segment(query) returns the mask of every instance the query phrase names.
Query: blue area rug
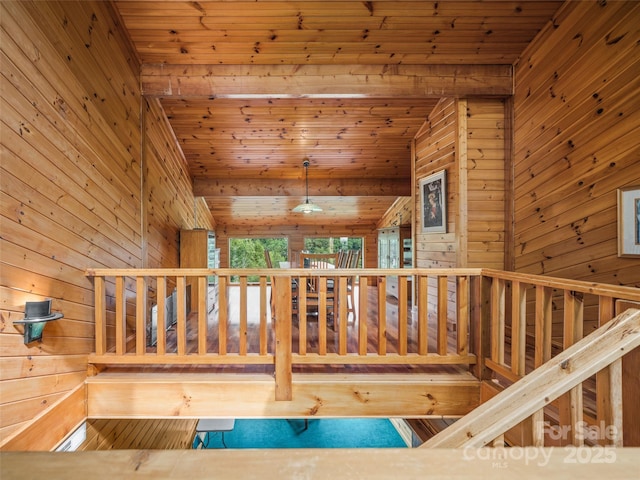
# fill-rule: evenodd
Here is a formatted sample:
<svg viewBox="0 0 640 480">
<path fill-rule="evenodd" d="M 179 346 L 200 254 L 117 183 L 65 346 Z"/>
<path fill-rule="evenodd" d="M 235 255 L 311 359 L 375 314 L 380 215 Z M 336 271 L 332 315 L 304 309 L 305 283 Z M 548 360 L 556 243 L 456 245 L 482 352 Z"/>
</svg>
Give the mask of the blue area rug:
<svg viewBox="0 0 640 480">
<path fill-rule="evenodd" d="M 246 420 L 235 420 L 234 430 L 226 432 L 211 432 L 206 435 L 203 448 L 256 449 L 315 448 L 401 448 L 407 446 L 388 419 L 310 419 L 305 426 L 305 421 L 300 419 L 292 420 L 266 419 Z M 198 448 L 201 440 L 196 436 L 192 447 Z"/>
</svg>

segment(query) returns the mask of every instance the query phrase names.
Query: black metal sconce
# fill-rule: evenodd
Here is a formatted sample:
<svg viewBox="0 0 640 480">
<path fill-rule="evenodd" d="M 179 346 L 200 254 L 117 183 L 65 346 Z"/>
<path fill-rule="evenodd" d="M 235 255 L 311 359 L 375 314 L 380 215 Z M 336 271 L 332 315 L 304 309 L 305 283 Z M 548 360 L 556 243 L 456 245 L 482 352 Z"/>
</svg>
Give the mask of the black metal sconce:
<svg viewBox="0 0 640 480">
<path fill-rule="evenodd" d="M 23 319 L 14 321 L 14 324 L 24 324 L 24 343 L 27 344 L 37 340 L 41 340 L 42 336 L 43 330 L 47 322 L 59 319 L 63 317 L 63 313 L 51 313 L 51 299 L 37 302 L 25 302 L 25 315 Z"/>
</svg>

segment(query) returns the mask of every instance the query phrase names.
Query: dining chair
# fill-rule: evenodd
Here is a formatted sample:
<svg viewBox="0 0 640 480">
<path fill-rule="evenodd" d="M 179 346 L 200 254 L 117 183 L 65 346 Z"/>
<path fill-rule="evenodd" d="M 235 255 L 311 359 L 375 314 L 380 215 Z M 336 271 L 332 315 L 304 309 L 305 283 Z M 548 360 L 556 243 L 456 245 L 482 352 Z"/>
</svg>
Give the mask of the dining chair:
<svg viewBox="0 0 640 480">
<path fill-rule="evenodd" d="M 300 253 L 300 261 L 304 268 L 317 269 L 331 269 L 336 268 L 338 259 L 338 253 Z M 319 309 L 321 289 L 320 277 L 311 275 L 308 279 L 306 291 L 307 307 L 307 315 L 311 315 L 316 316 L 320 314 Z M 329 320 L 335 328 L 335 313 L 337 302 L 337 289 L 335 288 L 337 284 L 335 277 L 327 277 L 325 289 L 327 316 Z"/>
<path fill-rule="evenodd" d="M 354 293 L 355 287 L 357 280 L 357 276 L 353 275 L 347 279 L 347 293 L 348 297 L 347 302 L 347 314 L 352 313 L 354 324 L 357 319 L 357 315 L 355 305 L 355 297 Z M 347 268 L 351 269 L 358 268 L 359 261 L 362 250 L 356 249 L 349 251 L 349 256 Z"/>
<path fill-rule="evenodd" d="M 296 280 L 292 278 L 291 280 L 292 296 L 292 316 L 298 316 L 298 285 Z M 275 318 L 275 298 L 274 291 L 277 287 L 274 277 L 272 275 L 271 280 L 270 305 L 271 311 L 271 317 L 273 321 Z M 274 268 L 274 262 L 270 251 L 265 248 L 264 253 L 267 268 Z"/>
</svg>

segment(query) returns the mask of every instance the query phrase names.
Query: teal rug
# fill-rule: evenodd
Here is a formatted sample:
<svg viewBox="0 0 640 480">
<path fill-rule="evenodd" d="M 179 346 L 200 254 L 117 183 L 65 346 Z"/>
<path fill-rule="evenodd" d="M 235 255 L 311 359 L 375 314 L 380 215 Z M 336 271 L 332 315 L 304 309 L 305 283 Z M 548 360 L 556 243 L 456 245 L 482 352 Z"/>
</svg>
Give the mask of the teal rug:
<svg viewBox="0 0 640 480">
<path fill-rule="evenodd" d="M 304 420 L 257 419 L 235 420 L 234 430 L 225 432 L 210 432 L 205 436 L 204 445 L 200 446 L 201 440 L 196 436 L 192 448 L 266 449 L 313 448 L 406 448 L 406 444 L 388 419 L 309 419 L 306 425 Z"/>
</svg>

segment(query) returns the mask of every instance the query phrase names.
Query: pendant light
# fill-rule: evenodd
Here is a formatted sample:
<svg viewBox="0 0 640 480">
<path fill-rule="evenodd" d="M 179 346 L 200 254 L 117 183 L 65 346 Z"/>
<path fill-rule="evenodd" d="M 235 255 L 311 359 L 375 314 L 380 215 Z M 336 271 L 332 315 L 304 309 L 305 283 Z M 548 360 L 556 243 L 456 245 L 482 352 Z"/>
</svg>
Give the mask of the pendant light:
<svg viewBox="0 0 640 480">
<path fill-rule="evenodd" d="M 322 208 L 315 204 L 310 202 L 309 198 L 308 175 L 308 168 L 310 163 L 308 159 L 304 159 L 303 164 L 305 170 L 306 196 L 306 200 L 302 203 L 295 207 L 292 211 L 298 213 L 302 212 L 306 214 L 314 212 L 318 212 L 322 211 Z"/>
</svg>

